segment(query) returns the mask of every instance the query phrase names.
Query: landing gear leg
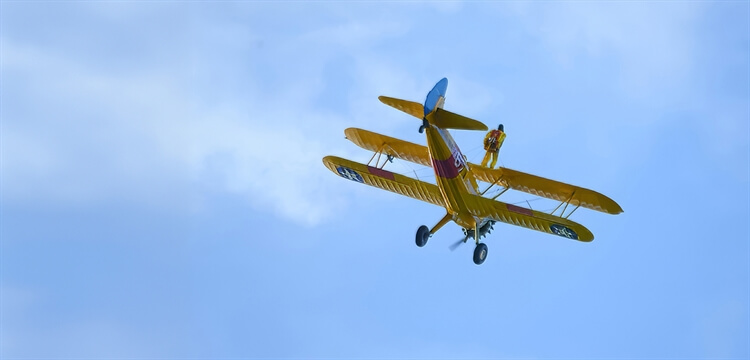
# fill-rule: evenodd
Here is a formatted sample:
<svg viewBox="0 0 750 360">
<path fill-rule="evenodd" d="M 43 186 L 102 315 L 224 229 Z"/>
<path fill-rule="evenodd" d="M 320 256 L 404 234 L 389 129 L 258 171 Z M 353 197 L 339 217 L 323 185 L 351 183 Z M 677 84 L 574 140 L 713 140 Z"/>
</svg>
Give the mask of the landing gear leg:
<svg viewBox="0 0 750 360">
<path fill-rule="evenodd" d="M 476 265 L 480 265 L 485 261 L 488 252 L 488 248 L 486 244 L 479 242 L 480 233 L 479 230 L 479 223 L 475 224 L 474 234 L 476 245 L 474 252 L 473 260 Z"/>
<path fill-rule="evenodd" d="M 435 233 L 452 219 L 452 214 L 448 213 L 430 230 L 430 234 L 434 234 Z"/>
<path fill-rule="evenodd" d="M 430 237 L 448 222 L 452 219 L 452 216 L 448 213 L 431 229 L 424 225 L 419 227 L 416 236 L 416 241 L 417 246 L 422 247 L 426 244 Z"/>
</svg>

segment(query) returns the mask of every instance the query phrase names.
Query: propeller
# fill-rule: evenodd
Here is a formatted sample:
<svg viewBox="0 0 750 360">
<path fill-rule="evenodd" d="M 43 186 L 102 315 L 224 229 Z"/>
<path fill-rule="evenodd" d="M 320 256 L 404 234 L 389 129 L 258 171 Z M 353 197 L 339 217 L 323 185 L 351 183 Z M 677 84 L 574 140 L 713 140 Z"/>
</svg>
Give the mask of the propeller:
<svg viewBox="0 0 750 360">
<path fill-rule="evenodd" d="M 463 243 L 466 243 L 470 235 L 466 235 L 463 239 L 459 239 L 457 242 L 453 244 L 449 247 L 451 251 L 455 251 L 454 250 Z"/>
<path fill-rule="evenodd" d="M 453 244 L 450 245 L 449 248 L 453 252 L 459 246 L 463 243 L 467 242 L 469 238 L 473 238 L 475 234 L 473 229 L 463 229 L 465 236 L 464 238 L 459 240 Z M 480 228 L 480 239 L 490 234 L 494 227 L 495 221 L 490 221 Z"/>
</svg>

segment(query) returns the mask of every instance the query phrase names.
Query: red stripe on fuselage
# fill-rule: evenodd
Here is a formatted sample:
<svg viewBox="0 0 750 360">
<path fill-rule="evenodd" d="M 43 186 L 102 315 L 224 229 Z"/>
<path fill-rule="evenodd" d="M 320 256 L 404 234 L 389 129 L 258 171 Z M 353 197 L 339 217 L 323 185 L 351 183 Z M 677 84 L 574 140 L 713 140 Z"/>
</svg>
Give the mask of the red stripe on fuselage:
<svg viewBox="0 0 750 360">
<path fill-rule="evenodd" d="M 457 177 L 459 174 L 459 170 L 456 166 L 456 162 L 452 154 L 448 159 L 442 160 L 432 159 L 433 168 L 436 170 L 437 175 L 443 178 L 450 179 Z"/>
</svg>

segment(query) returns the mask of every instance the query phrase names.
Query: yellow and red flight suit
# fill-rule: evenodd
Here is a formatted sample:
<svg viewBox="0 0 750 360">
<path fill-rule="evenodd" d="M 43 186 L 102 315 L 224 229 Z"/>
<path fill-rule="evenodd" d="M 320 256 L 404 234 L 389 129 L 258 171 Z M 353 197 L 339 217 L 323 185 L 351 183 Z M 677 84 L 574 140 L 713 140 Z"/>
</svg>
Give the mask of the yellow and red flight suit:
<svg viewBox="0 0 750 360">
<path fill-rule="evenodd" d="M 494 168 L 497 162 L 499 150 L 503 143 L 505 139 L 506 135 L 503 130 L 503 126 L 504 125 L 500 124 L 497 130 L 493 130 L 489 131 L 485 137 L 484 142 L 484 149 L 487 151 L 481 163 L 481 166 L 486 167 L 491 156 L 492 158 L 490 168 Z"/>
</svg>

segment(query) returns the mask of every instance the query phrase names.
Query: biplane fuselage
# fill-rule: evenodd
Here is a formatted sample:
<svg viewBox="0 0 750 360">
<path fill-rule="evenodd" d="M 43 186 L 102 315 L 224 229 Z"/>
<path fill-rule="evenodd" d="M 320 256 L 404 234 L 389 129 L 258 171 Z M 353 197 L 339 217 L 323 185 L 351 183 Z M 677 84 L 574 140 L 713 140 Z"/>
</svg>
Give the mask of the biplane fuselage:
<svg viewBox="0 0 750 360">
<path fill-rule="evenodd" d="M 436 177 L 436 181 L 444 200 L 446 209 L 456 223 L 464 228 L 473 229 L 482 221 L 470 214 L 469 207 L 464 199 L 464 194 L 477 194 L 476 181 L 468 169 L 468 165 L 465 158 L 448 130 L 426 125 L 425 130 L 429 154 Z M 441 96 L 434 109 L 442 108 L 445 98 Z M 426 116 L 428 123 L 434 111 Z"/>
</svg>

